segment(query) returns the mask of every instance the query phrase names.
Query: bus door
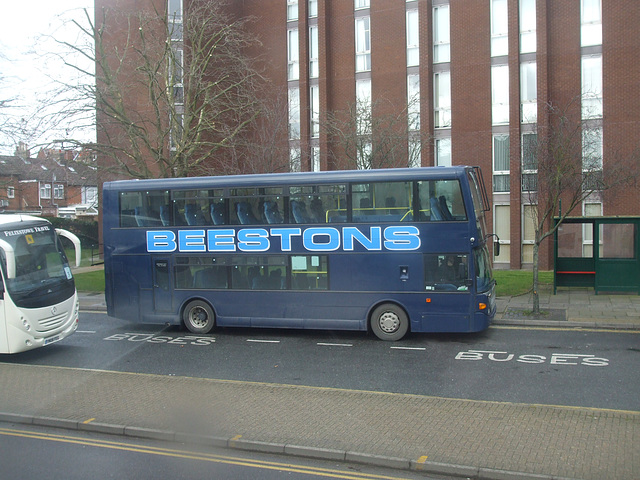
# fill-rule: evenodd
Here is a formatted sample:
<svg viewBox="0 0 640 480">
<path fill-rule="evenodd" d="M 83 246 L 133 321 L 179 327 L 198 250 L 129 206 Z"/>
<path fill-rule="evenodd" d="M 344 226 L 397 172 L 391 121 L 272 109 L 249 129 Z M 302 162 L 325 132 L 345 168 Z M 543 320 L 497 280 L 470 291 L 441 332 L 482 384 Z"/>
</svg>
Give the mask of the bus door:
<svg viewBox="0 0 640 480">
<path fill-rule="evenodd" d="M 470 327 L 472 318 L 472 304 L 473 296 L 471 291 L 473 283 L 469 273 L 469 254 L 426 254 L 424 258 L 425 266 L 425 288 L 426 296 L 425 313 L 422 317 L 423 330 L 428 331 L 440 331 L 444 332 L 457 331 L 468 331 Z"/>
<path fill-rule="evenodd" d="M 172 289 L 170 270 L 170 258 L 166 257 L 153 257 L 153 286 L 154 306 L 155 312 L 166 312 L 172 310 L 173 288 Z"/>
</svg>

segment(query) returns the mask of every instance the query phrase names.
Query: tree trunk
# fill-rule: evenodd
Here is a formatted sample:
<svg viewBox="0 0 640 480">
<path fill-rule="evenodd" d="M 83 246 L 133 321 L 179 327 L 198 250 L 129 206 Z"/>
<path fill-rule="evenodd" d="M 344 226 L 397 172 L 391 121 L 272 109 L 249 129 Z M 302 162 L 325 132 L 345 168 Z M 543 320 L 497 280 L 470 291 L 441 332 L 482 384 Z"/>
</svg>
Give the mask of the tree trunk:
<svg viewBox="0 0 640 480">
<path fill-rule="evenodd" d="M 538 290 L 539 282 L 539 243 L 540 242 L 536 241 L 533 246 L 533 310 L 532 314 L 536 315 L 540 315 L 540 303 Z"/>
</svg>

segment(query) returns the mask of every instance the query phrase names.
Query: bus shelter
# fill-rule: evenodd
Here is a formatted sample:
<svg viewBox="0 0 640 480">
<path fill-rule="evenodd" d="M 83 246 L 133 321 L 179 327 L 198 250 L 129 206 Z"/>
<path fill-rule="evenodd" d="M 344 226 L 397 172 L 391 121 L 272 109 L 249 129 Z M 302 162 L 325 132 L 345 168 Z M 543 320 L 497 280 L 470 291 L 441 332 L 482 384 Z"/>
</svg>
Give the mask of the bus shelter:
<svg viewBox="0 0 640 480">
<path fill-rule="evenodd" d="M 596 294 L 600 292 L 634 292 L 640 294 L 640 242 L 639 237 L 640 217 L 566 217 L 555 233 L 554 262 L 554 294 L 558 287 L 593 287 Z M 555 218 L 556 225 L 560 219 Z"/>
</svg>

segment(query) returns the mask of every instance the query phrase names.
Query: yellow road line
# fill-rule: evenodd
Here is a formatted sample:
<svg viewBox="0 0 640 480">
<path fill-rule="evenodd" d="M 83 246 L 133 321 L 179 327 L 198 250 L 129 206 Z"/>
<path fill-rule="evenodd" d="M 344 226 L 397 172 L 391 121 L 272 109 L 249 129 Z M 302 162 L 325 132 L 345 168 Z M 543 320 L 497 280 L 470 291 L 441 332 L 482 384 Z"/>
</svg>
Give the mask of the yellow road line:
<svg viewBox="0 0 640 480">
<path fill-rule="evenodd" d="M 403 477 L 379 475 L 300 465 L 289 463 L 284 463 L 254 460 L 237 457 L 194 452 L 147 446 L 142 446 L 130 443 L 93 439 L 87 439 L 79 437 L 44 433 L 22 430 L 0 428 L 0 435 L 17 437 L 94 447 L 138 453 L 156 455 L 191 460 L 203 461 L 255 468 L 307 474 L 319 476 L 352 480 L 403 480 Z"/>
</svg>

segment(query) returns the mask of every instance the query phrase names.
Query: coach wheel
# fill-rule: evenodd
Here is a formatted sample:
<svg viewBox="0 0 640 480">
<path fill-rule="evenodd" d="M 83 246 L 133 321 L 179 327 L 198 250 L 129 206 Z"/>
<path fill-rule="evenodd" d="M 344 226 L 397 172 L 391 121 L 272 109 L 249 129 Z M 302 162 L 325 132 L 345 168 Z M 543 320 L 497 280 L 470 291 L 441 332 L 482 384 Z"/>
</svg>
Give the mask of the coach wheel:
<svg viewBox="0 0 640 480">
<path fill-rule="evenodd" d="M 183 321 L 186 327 L 190 332 L 198 334 L 205 334 L 210 332 L 215 325 L 215 315 L 210 305 L 202 300 L 194 300 L 188 303 L 183 312 Z"/>
<path fill-rule="evenodd" d="M 387 341 L 396 341 L 401 339 L 407 333 L 409 320 L 403 309 L 396 305 L 388 303 L 378 306 L 372 313 L 370 322 L 371 328 L 374 333 L 379 339 Z"/>
</svg>

